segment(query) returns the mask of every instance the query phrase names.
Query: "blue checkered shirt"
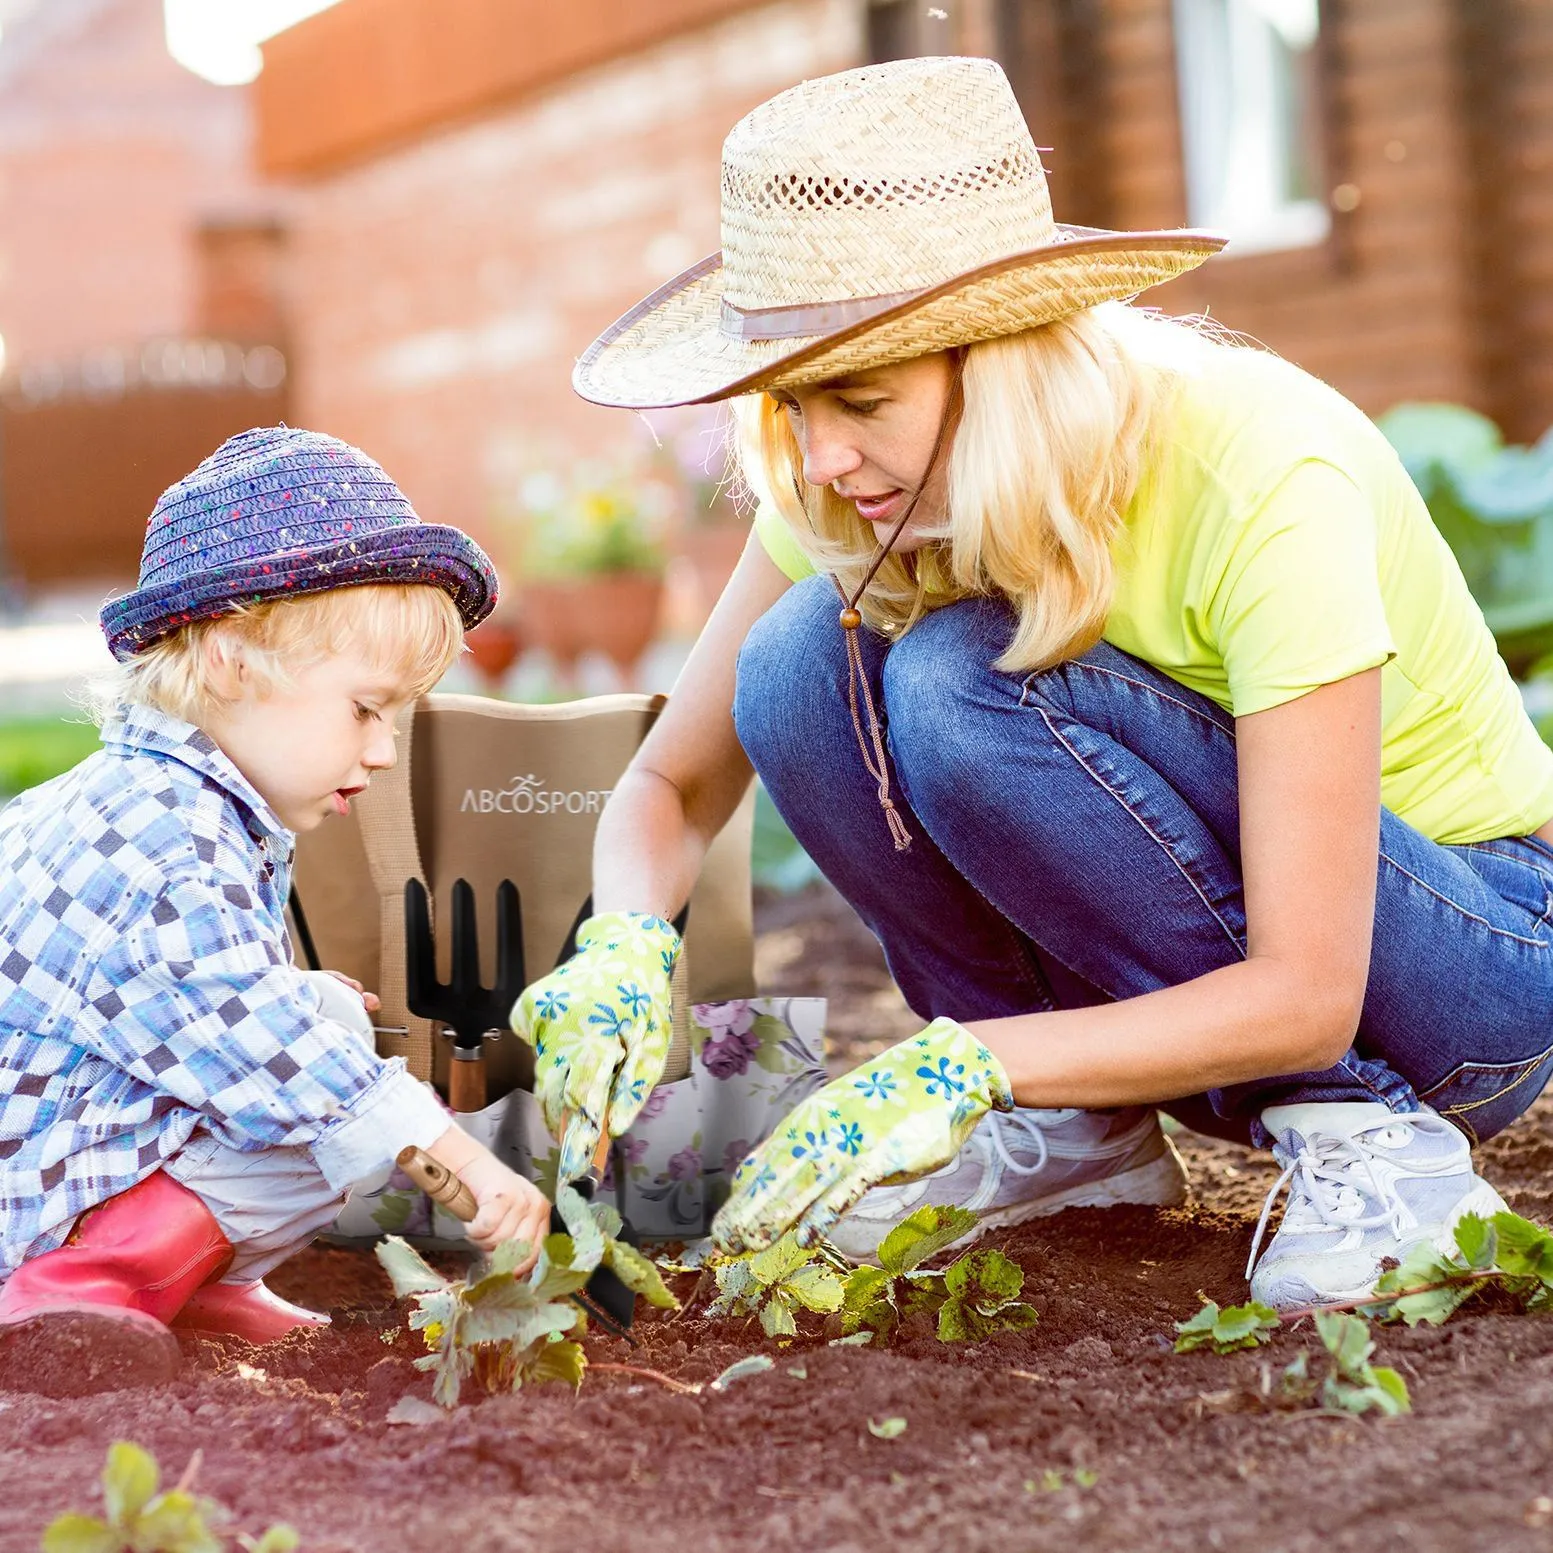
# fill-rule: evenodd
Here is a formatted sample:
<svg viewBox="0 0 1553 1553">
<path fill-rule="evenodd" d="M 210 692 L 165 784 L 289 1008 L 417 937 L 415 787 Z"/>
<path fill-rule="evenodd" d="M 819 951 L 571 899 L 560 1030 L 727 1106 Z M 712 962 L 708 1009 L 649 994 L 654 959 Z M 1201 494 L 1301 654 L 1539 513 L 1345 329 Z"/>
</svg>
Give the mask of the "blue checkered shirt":
<svg viewBox="0 0 1553 1553">
<path fill-rule="evenodd" d="M 202 1128 L 237 1151 L 302 1146 L 339 1191 L 381 1167 L 406 1143 L 431 1144 L 448 1123 L 432 1094 L 408 1075 L 401 1060 L 381 1060 L 357 1033 L 320 1015 L 318 994 L 292 964 L 284 919 L 294 838 L 207 734 L 147 707 L 131 707 L 104 729 L 104 748 L 64 775 L 19 796 L 0 815 L 0 1275 L 65 1241 L 77 1215 L 150 1175 Z"/>
</svg>

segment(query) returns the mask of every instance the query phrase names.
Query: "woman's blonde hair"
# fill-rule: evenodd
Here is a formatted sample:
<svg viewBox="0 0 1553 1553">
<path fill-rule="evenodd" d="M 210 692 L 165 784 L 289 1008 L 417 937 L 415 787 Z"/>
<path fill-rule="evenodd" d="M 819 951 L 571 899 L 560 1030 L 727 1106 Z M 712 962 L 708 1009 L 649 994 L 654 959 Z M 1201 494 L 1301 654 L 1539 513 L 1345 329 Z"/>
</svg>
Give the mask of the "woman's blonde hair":
<svg viewBox="0 0 1553 1553">
<path fill-rule="evenodd" d="M 375 671 L 395 674 L 409 694 L 418 696 L 431 688 L 463 649 L 463 627 L 456 605 L 443 589 L 425 584 L 369 583 L 239 605 L 217 618 L 193 623 L 152 644 L 88 688 L 89 707 L 100 723 L 126 704 L 143 704 L 198 725 L 233 701 L 213 676 L 207 642 L 217 636 L 228 660 L 240 656 L 260 697 L 291 683 L 294 674 L 347 648 L 359 652 Z"/>
<path fill-rule="evenodd" d="M 929 610 L 972 595 L 1004 595 L 1018 611 L 1017 631 L 996 666 L 1010 672 L 1030 673 L 1080 655 L 1101 638 L 1114 591 L 1113 547 L 1174 384 L 1216 346 L 1195 323 L 1108 302 L 1067 316 L 1041 328 L 970 345 L 962 364 L 963 403 L 946 462 L 947 516 L 940 534 L 918 551 L 886 559 L 857 606 L 870 626 L 889 635 L 902 633 Z M 737 456 L 754 489 L 764 488 L 817 569 L 833 572 L 851 595 L 877 550 L 876 536 L 849 501 L 803 481 L 801 449 L 781 404 L 765 394 L 733 401 Z"/>
</svg>

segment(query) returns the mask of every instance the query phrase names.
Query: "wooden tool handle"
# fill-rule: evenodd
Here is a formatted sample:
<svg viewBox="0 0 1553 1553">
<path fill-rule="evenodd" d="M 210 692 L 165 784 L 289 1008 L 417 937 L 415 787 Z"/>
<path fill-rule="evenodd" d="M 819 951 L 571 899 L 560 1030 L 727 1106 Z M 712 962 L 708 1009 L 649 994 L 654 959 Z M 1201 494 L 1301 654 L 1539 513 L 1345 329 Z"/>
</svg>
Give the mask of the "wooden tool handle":
<svg viewBox="0 0 1553 1553">
<path fill-rule="evenodd" d="M 471 1050 L 454 1046 L 449 1068 L 448 1102 L 456 1113 L 470 1113 L 485 1110 L 487 1103 L 486 1073 L 482 1049 Z"/>
<path fill-rule="evenodd" d="M 598 1143 L 595 1149 L 590 1168 L 593 1174 L 597 1179 L 602 1180 L 603 1174 L 609 1159 L 610 1151 L 613 1139 L 606 1127 L 601 1133 Z"/>
<path fill-rule="evenodd" d="M 471 1191 L 459 1178 L 420 1148 L 412 1145 L 400 1151 L 397 1157 L 398 1167 L 435 1201 L 443 1205 L 456 1217 L 466 1223 L 475 1219 L 477 1204 Z"/>
</svg>

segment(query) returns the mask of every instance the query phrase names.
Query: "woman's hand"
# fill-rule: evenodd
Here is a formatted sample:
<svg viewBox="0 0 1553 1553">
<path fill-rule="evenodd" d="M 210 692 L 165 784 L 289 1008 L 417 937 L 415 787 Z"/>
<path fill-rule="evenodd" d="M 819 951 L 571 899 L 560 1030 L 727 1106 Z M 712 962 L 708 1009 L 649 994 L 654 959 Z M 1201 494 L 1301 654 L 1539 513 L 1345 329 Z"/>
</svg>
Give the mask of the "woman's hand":
<svg viewBox="0 0 1553 1553">
<path fill-rule="evenodd" d="M 608 912 L 587 919 L 577 933 L 577 954 L 526 990 L 512 1011 L 512 1029 L 536 1050 L 535 1089 L 548 1128 L 562 1140 L 558 1181 L 569 1182 L 587 1171 L 605 1124 L 616 1137 L 632 1123 L 663 1070 L 671 1038 L 671 977 L 680 949 L 680 935 L 662 918 L 641 913 Z"/>
<path fill-rule="evenodd" d="M 743 1161 L 733 1179 L 733 1194 L 718 1213 L 711 1229 L 715 1244 L 726 1253 L 765 1248 L 794 1228 L 805 1244 L 824 1233 L 870 1187 L 914 1179 L 950 1162 L 981 1118 L 991 1109 L 1010 1110 L 1014 1103 L 1006 1072 L 990 1051 L 956 1022 L 941 1017 L 922 1032 L 815 1092 L 792 1111 L 780 1129 Z"/>
</svg>

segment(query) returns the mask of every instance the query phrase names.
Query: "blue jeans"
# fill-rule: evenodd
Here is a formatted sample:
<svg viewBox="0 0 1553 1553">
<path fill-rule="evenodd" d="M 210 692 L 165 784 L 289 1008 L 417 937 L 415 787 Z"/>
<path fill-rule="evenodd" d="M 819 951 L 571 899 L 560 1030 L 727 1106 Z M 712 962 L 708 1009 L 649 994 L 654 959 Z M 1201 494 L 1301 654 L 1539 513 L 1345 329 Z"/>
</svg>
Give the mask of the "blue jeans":
<svg viewBox="0 0 1553 1553">
<path fill-rule="evenodd" d="M 994 670 L 1013 623 L 1006 605 L 972 599 L 933 613 L 893 646 L 864 628 L 859 637 L 888 741 L 897 803 L 914 842 L 896 853 L 852 730 L 838 599 L 824 577 L 797 583 L 753 628 L 740 654 L 734 713 L 739 737 L 778 809 L 808 853 L 881 941 L 892 975 L 915 1013 L 968 1021 L 1124 999 L 1201 976 L 1246 957 L 1234 718 L 1206 699 L 1106 643 L 1057 668 L 1025 676 Z M 1535 1100 L 1553 1069 L 1553 848 L 1527 837 L 1443 847 L 1383 810 L 1374 943 L 1362 1015 L 1349 1054 L 1327 1071 L 1283 1074 L 1159 1102 L 1194 1129 L 1267 1146 L 1259 1112 L 1271 1104 L 1379 1099 L 1396 1112 L 1431 1105 L 1477 1142 L 1504 1128 Z"/>
</svg>

